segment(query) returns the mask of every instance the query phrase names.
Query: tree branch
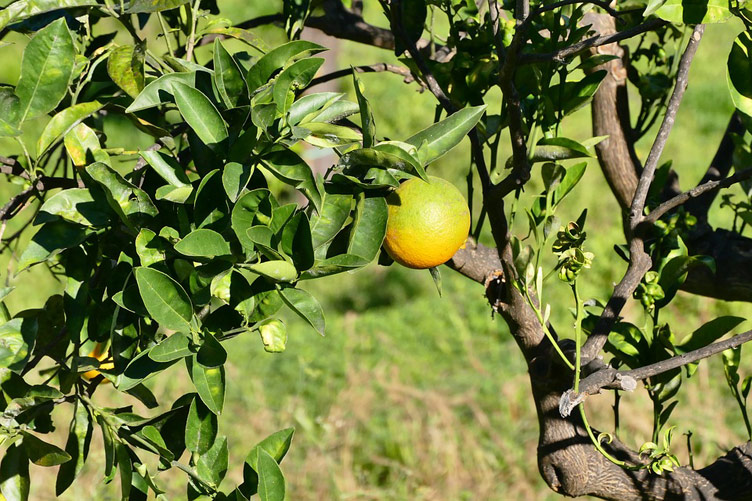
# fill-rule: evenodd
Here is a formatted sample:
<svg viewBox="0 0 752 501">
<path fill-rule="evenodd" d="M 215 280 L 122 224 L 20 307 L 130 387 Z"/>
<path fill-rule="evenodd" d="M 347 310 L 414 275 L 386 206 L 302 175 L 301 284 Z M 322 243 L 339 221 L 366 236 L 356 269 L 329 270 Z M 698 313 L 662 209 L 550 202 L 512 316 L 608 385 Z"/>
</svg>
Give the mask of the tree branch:
<svg viewBox="0 0 752 501">
<path fill-rule="evenodd" d="M 725 178 L 729 172 L 733 161 L 734 143 L 731 137 L 736 134 L 742 134 L 745 130 L 742 122 L 740 113 L 735 110 L 730 119 L 717 151 L 702 179 L 697 186 L 702 185 Z M 713 191 L 704 196 L 701 196 L 687 204 L 687 210 L 699 219 L 707 220 L 707 213 L 715 198 L 717 192 Z"/>
<path fill-rule="evenodd" d="M 640 161 L 636 154 L 631 136 L 631 124 L 627 84 L 626 51 L 615 42 L 590 49 L 591 55 L 602 54 L 614 55 L 619 58 L 594 67 L 591 71 L 606 70 L 607 74 L 593 97 L 591 109 L 593 136 L 608 136 L 595 146 L 600 166 L 613 193 L 622 209 L 626 211 L 630 206 L 638 181 L 638 173 L 642 170 Z M 586 22 L 592 23 L 593 28 L 602 35 L 616 33 L 614 18 L 606 15 L 588 13 Z"/>
<path fill-rule="evenodd" d="M 563 417 L 568 416 L 575 407 L 585 400 L 587 396 L 599 393 L 601 389 L 614 389 L 624 391 L 632 391 L 637 387 L 637 382 L 701 360 L 729 349 L 735 348 L 752 340 L 752 331 L 747 331 L 725 340 L 713 343 L 693 351 L 683 354 L 639 368 L 623 371 L 618 371 L 612 368 L 606 368 L 595 372 L 580 381 L 580 390 L 577 394 L 570 389 L 562 395 L 559 409 Z"/>
<path fill-rule="evenodd" d="M 693 199 L 696 199 L 707 193 L 713 192 L 732 185 L 747 179 L 752 178 L 752 168 L 748 168 L 738 172 L 732 176 L 718 181 L 709 181 L 699 185 L 666 201 L 649 213 L 644 219 L 644 223 L 654 223 L 669 211 Z"/>
<path fill-rule="evenodd" d="M 663 20 L 655 18 L 633 27 L 614 34 L 592 37 L 567 47 L 548 53 L 531 53 L 520 55 L 520 64 L 526 64 L 553 61 L 564 62 L 567 57 L 574 56 L 590 48 L 617 42 L 628 39 L 646 32 L 654 30 L 668 23 Z"/>
<path fill-rule="evenodd" d="M 353 69 L 359 73 L 388 72 L 403 76 L 407 83 L 414 81 L 414 78 L 409 69 L 396 65 L 387 63 L 375 63 L 377 64 L 356 66 L 351 69 L 344 69 L 336 71 L 314 78 L 311 82 L 308 87 L 312 87 L 321 84 L 340 78 L 350 76 L 352 73 Z"/>
<path fill-rule="evenodd" d="M 680 60 L 676 83 L 669 101 L 664 119 L 648 156 L 631 204 L 629 219 L 630 263 L 624 276 L 615 289 L 591 334 L 586 341 L 582 349 L 582 360 L 584 365 L 597 356 L 605 344 L 612 327 L 626 302 L 636 289 L 645 273 L 650 269 L 652 261 L 645 251 L 642 237 L 634 231 L 643 219 L 642 214 L 650 185 L 659 159 L 667 140 L 682 98 L 688 82 L 689 68 L 703 34 L 704 25 L 697 25 Z"/>
<path fill-rule="evenodd" d="M 689 70 L 692 61 L 704 33 L 704 25 L 700 24 L 695 27 L 685 50 L 681 58 L 677 74 L 676 83 L 666 109 L 665 115 L 647 158 L 634 195 L 630 209 L 630 227 L 633 231 L 643 218 L 643 213 L 649 189 L 652 182 L 657 165 L 673 126 L 678 109 L 688 84 Z"/>
</svg>

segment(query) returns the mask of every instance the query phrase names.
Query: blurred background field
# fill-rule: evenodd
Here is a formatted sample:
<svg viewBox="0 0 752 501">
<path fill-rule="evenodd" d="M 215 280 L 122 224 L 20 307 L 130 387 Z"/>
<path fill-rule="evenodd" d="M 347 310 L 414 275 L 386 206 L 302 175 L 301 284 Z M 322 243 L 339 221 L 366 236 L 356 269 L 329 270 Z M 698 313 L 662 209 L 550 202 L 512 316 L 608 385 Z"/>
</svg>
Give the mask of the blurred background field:
<svg viewBox="0 0 752 501">
<path fill-rule="evenodd" d="M 443 297 L 439 297 L 428 272 L 372 265 L 359 273 L 334 276 L 308 285 L 325 307 L 328 335 L 322 339 L 294 315 L 285 315 L 290 334 L 285 353 L 266 354 L 258 337 L 242 336 L 228 342 L 228 395 L 219 429 L 232 443 L 229 481 L 240 481 L 244 456 L 253 445 L 272 432 L 292 425 L 297 429 L 293 447 L 282 465 L 290 485 L 290 500 L 484 500 L 557 499 L 540 478 L 536 466 L 537 421 L 524 363 L 502 320 L 492 317 L 481 287 L 442 267 Z M 733 25 L 709 26 L 691 71 L 691 82 L 663 159 L 672 159 L 685 189 L 698 182 L 714 153 L 733 107 L 725 83 L 725 58 L 740 27 Z M 726 386 L 720 359 L 703 362 L 697 374 L 686 382 L 670 424 L 678 426 L 675 450 L 685 465 L 688 460 L 685 438 L 678 435 L 692 430 L 695 466 L 702 466 L 747 437 L 736 404 Z M 595 162 L 591 160 L 585 177 L 559 215 L 563 221 L 576 218 L 582 205 L 588 207 L 588 249 L 597 254 L 592 269 L 587 272 L 583 295 L 605 300 L 626 266 L 611 249 L 622 241 L 619 210 Z M 366 74 L 361 77 L 373 106 L 379 136 L 400 140 L 433 122 L 434 98 L 391 74 Z M 663 315 L 680 338 L 716 315 L 751 317 L 752 307 L 743 303 L 723 303 L 681 293 Z M 17 286 L 8 301 L 12 312 L 41 305 L 48 292 L 62 287 L 42 266 L 14 277 L 11 252 L 0 255 L 1 280 Z M 119 484 L 101 485 L 103 455 L 96 432 L 91 455 L 83 475 L 65 495 L 65 499 L 119 499 Z M 650 404 L 643 390 L 623 397 L 621 438 L 636 447 L 651 438 Z M 390 52 L 345 42 L 336 47 L 336 67 L 397 61 Z M 570 291 L 551 280 L 545 300 L 553 306 L 552 321 L 562 336 L 571 335 Z M 470 149 L 465 143 L 431 167 L 432 173 L 454 181 L 463 189 Z M 277 1 L 218 1 L 223 16 L 237 22 L 281 9 Z M 177 366 L 150 384 L 165 406 L 192 386 L 183 367 Z M 25 37 L 12 34 L 13 45 L 0 47 L 0 83 L 16 84 Z M 149 138 L 115 119 L 106 122 L 106 133 L 131 149 L 149 146 Z M 592 425 L 607 431 L 612 428 L 611 396 L 600 396 L 587 401 Z M 53 499 L 55 469 L 33 468 L 32 499 Z M 590 137 L 590 113 L 585 109 L 563 123 L 563 134 L 578 140 Z M 182 499 L 183 474 L 178 469 L 160 477 L 173 499 Z M 94 395 L 103 405 L 122 404 L 125 400 L 108 385 Z M 275 27 L 256 30 L 271 45 L 281 42 L 284 33 Z M 60 413 L 55 443 L 62 446 L 67 434 L 67 416 Z M 20 189 L 3 178 L 0 182 L 0 203 Z M 0 156 L 19 154 L 16 144 L 0 139 Z M 643 324 L 641 309 L 631 304 L 625 315 L 635 323 Z M 28 143 L 33 143 L 46 118 L 24 132 Z M 743 357 L 742 375 L 752 373 L 752 352 Z M 384 17 L 374 8 L 369 11 L 369 21 L 385 26 Z M 541 188 L 538 179 L 527 190 L 526 201 Z M 648 138 L 638 145 L 643 159 L 651 144 Z M 717 210 L 710 222 L 729 226 Z M 490 109 L 498 109 L 499 94 L 489 96 Z M 338 82 L 352 96 L 349 77 Z M 526 223 L 518 217 L 519 234 L 524 236 Z M 198 57 L 207 59 L 211 49 L 202 47 Z M 506 147 L 499 156 L 502 162 L 510 152 Z"/>
</svg>

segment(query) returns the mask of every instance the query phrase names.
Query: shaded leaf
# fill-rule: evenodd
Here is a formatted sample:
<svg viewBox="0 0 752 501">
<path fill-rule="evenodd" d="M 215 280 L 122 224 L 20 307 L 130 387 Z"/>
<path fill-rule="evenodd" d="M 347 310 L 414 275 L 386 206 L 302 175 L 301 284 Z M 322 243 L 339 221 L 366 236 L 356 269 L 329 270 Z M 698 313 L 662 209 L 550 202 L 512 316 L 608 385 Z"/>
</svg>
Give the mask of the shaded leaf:
<svg viewBox="0 0 752 501">
<path fill-rule="evenodd" d="M 210 449 L 215 440 L 217 435 L 218 425 L 217 416 L 207 408 L 200 398 L 194 398 L 191 404 L 188 414 L 185 431 L 185 440 L 186 448 L 191 452 L 203 454 Z"/>
<path fill-rule="evenodd" d="M 279 291 L 284 302 L 296 313 L 313 327 L 317 332 L 323 336 L 325 332 L 325 320 L 323 310 L 320 304 L 311 294 L 304 290 L 290 287 L 291 288 L 284 288 Z"/>
</svg>

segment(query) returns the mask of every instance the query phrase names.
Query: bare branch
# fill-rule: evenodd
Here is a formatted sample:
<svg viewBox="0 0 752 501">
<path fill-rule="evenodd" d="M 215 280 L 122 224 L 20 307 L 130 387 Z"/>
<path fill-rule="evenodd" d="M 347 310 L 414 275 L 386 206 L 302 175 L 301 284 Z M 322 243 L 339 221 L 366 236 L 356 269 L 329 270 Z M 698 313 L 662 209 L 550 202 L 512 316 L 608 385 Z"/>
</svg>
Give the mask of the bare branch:
<svg viewBox="0 0 752 501">
<path fill-rule="evenodd" d="M 510 45 L 505 52 L 504 48 L 501 30 L 497 27 L 499 10 L 496 0 L 489 0 L 490 11 L 496 13 L 492 18 L 494 23 L 495 43 L 499 59 L 505 61 L 499 73 L 499 84 L 508 108 L 509 116 L 509 125 L 512 149 L 513 167 L 512 172 L 497 185 L 501 197 L 524 185 L 529 180 L 531 166 L 528 158 L 525 135 L 523 129 L 523 123 L 521 100 L 514 83 L 514 76 L 518 62 L 519 52 L 526 38 L 526 33 L 530 17 L 522 17 L 529 9 L 525 0 L 518 1 L 516 14 L 518 21 L 518 28 Z"/>
<path fill-rule="evenodd" d="M 397 65 L 386 63 L 375 63 L 377 64 L 356 66 L 351 69 L 344 69 L 329 73 L 313 79 L 308 87 L 310 87 L 351 75 L 353 69 L 359 73 L 388 72 L 403 76 L 406 83 L 414 81 L 412 73 L 406 68 Z"/>
<path fill-rule="evenodd" d="M 614 34 L 592 37 L 577 43 L 550 53 L 535 53 L 523 54 L 520 58 L 520 64 L 526 64 L 551 61 L 565 62 L 565 58 L 576 55 L 590 48 L 617 42 L 628 39 L 646 32 L 654 30 L 668 23 L 667 22 L 656 18 L 636 26 Z"/>
<path fill-rule="evenodd" d="M 665 115 L 644 166 L 630 209 L 630 226 L 633 231 L 643 218 L 643 212 L 649 189 L 659 160 L 669 136 L 684 93 L 688 85 L 689 69 L 704 32 L 704 25 L 700 24 L 695 27 L 680 61 L 675 86 L 666 109 Z"/>
<path fill-rule="evenodd" d="M 561 398 L 560 411 L 562 416 L 567 417 L 576 405 L 584 401 L 587 396 L 599 393 L 601 389 L 614 389 L 624 391 L 631 391 L 635 389 L 637 382 L 701 360 L 729 349 L 737 347 L 752 340 L 752 331 L 747 331 L 725 340 L 713 343 L 699 349 L 639 368 L 625 371 L 618 371 L 612 368 L 603 369 L 595 372 L 580 381 L 580 390 L 577 394 L 570 390 L 564 393 Z"/>
<path fill-rule="evenodd" d="M 714 157 L 704 176 L 698 184 L 698 186 L 725 178 L 729 173 L 733 160 L 734 144 L 732 138 L 733 134 L 741 134 L 745 131 L 739 111 L 734 111 L 730 119 L 725 132 Z M 712 192 L 704 196 L 699 197 L 691 202 L 687 204 L 687 210 L 692 214 L 701 219 L 707 219 L 707 213 L 715 198 L 717 192 Z"/>
<path fill-rule="evenodd" d="M 732 176 L 718 181 L 710 181 L 699 185 L 668 200 L 649 213 L 644 219 L 644 223 L 654 223 L 669 211 L 687 202 L 692 199 L 696 199 L 704 194 L 728 187 L 744 180 L 752 178 L 752 167 L 738 172 Z"/>
<path fill-rule="evenodd" d="M 668 104 L 666 114 L 647 159 L 630 207 L 629 227 L 631 235 L 627 235 L 630 241 L 630 263 L 622 279 L 615 288 L 593 331 L 586 341 L 582 349 L 582 364 L 587 364 L 602 350 L 611 329 L 626 302 L 636 289 L 645 273 L 650 269 L 652 261 L 644 249 L 644 243 L 641 236 L 637 235 L 634 231 L 643 218 L 642 214 L 647 195 L 657 164 L 666 142 L 688 82 L 689 67 L 702 37 L 704 25 L 697 25 L 681 58 L 675 86 Z"/>
</svg>

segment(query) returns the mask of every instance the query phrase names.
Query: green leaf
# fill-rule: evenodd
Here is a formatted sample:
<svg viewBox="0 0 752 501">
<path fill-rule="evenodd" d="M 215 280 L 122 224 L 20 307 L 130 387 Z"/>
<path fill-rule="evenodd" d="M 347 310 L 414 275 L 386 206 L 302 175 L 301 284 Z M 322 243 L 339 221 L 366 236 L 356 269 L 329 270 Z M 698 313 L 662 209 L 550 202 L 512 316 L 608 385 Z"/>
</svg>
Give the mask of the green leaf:
<svg viewBox="0 0 752 501">
<path fill-rule="evenodd" d="M 372 261 L 378 253 L 385 236 L 388 216 L 388 209 L 386 199 L 382 197 L 367 198 L 361 193 L 355 209 L 347 252 L 349 254 L 359 256 L 368 261 Z"/>
<path fill-rule="evenodd" d="M 235 162 L 228 162 L 224 167 L 222 171 L 222 182 L 226 193 L 231 202 L 236 202 L 241 193 L 247 185 L 250 179 L 254 169 L 249 165 L 245 165 Z"/>
<path fill-rule="evenodd" d="M 224 366 L 209 368 L 202 366 L 194 357 L 185 359 L 193 383 L 200 398 L 211 412 L 218 415 L 221 414 L 224 402 L 225 394 L 225 371 Z"/>
<path fill-rule="evenodd" d="M 130 455 L 127 446 L 122 443 L 116 443 L 116 456 L 118 467 L 120 473 L 121 485 L 122 499 L 130 499 L 130 493 L 132 485 L 133 473 L 133 467 Z"/>
<path fill-rule="evenodd" d="M 280 246 L 281 250 L 287 255 L 292 257 L 293 263 L 298 271 L 302 271 L 311 267 L 314 262 L 314 251 L 312 245 L 312 239 L 309 220 L 304 212 L 300 211 L 286 221 L 281 233 Z"/>
<path fill-rule="evenodd" d="M 195 86 L 196 76 L 196 72 L 177 72 L 166 74 L 151 82 L 146 86 L 125 111 L 128 113 L 132 113 L 160 105 L 166 102 L 166 98 L 172 95 L 173 91 L 173 84 L 180 83 L 190 86 Z"/>
<path fill-rule="evenodd" d="M 157 151 L 151 151 L 145 150 L 138 153 L 161 177 L 171 185 L 175 187 L 183 187 L 190 186 L 190 181 L 185 173 L 185 169 L 180 166 L 172 157 L 165 155 Z"/>
<path fill-rule="evenodd" d="M 100 414 L 96 416 L 97 421 L 100 427 L 103 441 L 103 446 L 105 454 L 105 465 L 104 467 L 105 483 L 107 483 L 113 479 L 116 472 L 115 469 L 115 441 L 113 436 L 113 432 L 108 423 L 104 420 L 104 416 Z"/>
<path fill-rule="evenodd" d="M 217 110 L 208 98 L 200 91 L 181 83 L 174 83 L 172 87 L 176 103 L 182 116 L 204 144 L 211 145 L 218 143 L 226 139 L 228 135 L 226 124 Z"/>
<path fill-rule="evenodd" d="M 293 282 L 297 279 L 298 273 L 294 265 L 284 260 L 271 260 L 247 266 L 247 269 L 276 282 Z"/>
<path fill-rule="evenodd" d="M 285 480 L 281 470 L 278 464 L 270 454 L 263 449 L 260 449 L 258 455 L 258 491 L 261 501 L 284 501 L 285 497 Z"/>
<path fill-rule="evenodd" d="M 727 64 L 727 83 L 735 106 L 747 114 L 752 113 L 752 36 L 744 30 L 735 40 L 728 57 Z"/>
<path fill-rule="evenodd" d="M 86 406 L 76 401 L 74 415 L 71 421 L 68 439 L 64 450 L 71 456 L 72 460 L 62 464 L 59 470 L 56 482 L 55 491 L 58 497 L 70 486 L 81 471 L 85 463 L 88 453 L 93 431 L 93 427 Z"/>
<path fill-rule="evenodd" d="M 13 444 L 7 448 L 0 463 L 0 491 L 7 501 L 27 501 L 29 497 L 30 484 L 28 460 L 24 447 L 18 444 Z"/>
<path fill-rule="evenodd" d="M 59 139 L 70 131 L 84 119 L 101 109 L 103 105 L 97 101 L 91 101 L 74 105 L 56 114 L 48 123 L 38 139 L 37 148 L 38 155 L 40 155 Z"/>
<path fill-rule="evenodd" d="M 296 129 L 306 132 L 300 137 L 310 144 L 322 148 L 335 148 L 339 146 L 360 142 L 362 140 L 362 136 L 360 132 L 349 127 L 322 122 L 308 122 Z"/>
<path fill-rule="evenodd" d="M 344 97 L 344 93 L 330 92 L 322 92 L 303 95 L 297 99 L 289 108 L 287 120 L 288 125 L 293 126 L 305 121 L 309 118 L 317 115 L 323 110 L 337 102 Z M 307 120 L 311 122 L 316 120 Z"/>
<path fill-rule="evenodd" d="M 303 272 L 300 277 L 301 280 L 313 279 L 353 270 L 367 265 L 372 262 L 361 257 L 347 254 L 341 254 L 319 262 L 312 268 Z"/>
<path fill-rule="evenodd" d="M 316 184 L 311 168 L 301 157 L 291 150 L 286 149 L 271 152 L 263 158 L 263 165 L 279 179 L 287 184 L 300 191 L 314 204 L 314 207 L 319 208 L 321 204 L 321 195 Z"/>
<path fill-rule="evenodd" d="M 276 432 L 266 438 L 257 444 L 250 452 L 246 459 L 246 463 L 254 470 L 258 470 L 258 454 L 260 450 L 263 450 L 273 457 L 278 464 L 281 463 L 286 454 L 290 449 L 295 430 L 294 428 L 287 428 Z"/>
<path fill-rule="evenodd" d="M 71 222 L 86 226 L 106 226 L 110 221 L 111 210 L 103 200 L 95 200 L 90 191 L 82 188 L 72 188 L 57 193 L 43 203 L 39 214 L 35 220 L 36 224 L 54 221 L 61 218 Z"/>
<path fill-rule="evenodd" d="M 43 441 L 27 432 L 23 434 L 23 446 L 30 461 L 37 465 L 46 467 L 59 465 L 71 460 L 71 456 L 68 453 L 56 446 Z"/>
<path fill-rule="evenodd" d="M 352 196 L 348 194 L 340 194 L 332 192 L 325 192 L 323 196 L 321 207 L 315 214 L 311 216 L 311 226 L 312 244 L 315 249 L 331 241 L 343 227 L 351 211 L 352 203 Z"/>
<path fill-rule="evenodd" d="M 207 29 L 206 34 L 221 34 L 241 41 L 252 47 L 263 54 L 269 51 L 269 50 L 265 42 L 259 37 L 252 32 L 247 30 L 235 27 L 214 27 Z"/>
<path fill-rule="evenodd" d="M 667 0 L 662 6 L 655 11 L 655 15 L 673 24 L 697 24 L 720 23 L 724 22 L 732 16 L 729 6 L 729 0 Z"/>
<path fill-rule="evenodd" d="M 322 337 L 325 333 L 325 320 L 323 310 L 320 304 L 311 294 L 304 290 L 290 287 L 291 288 L 284 288 L 279 291 L 284 302 L 296 313 L 313 327 Z"/>
<path fill-rule="evenodd" d="M 217 416 L 207 408 L 200 398 L 194 398 L 191 404 L 188 414 L 185 431 L 185 441 L 186 447 L 189 451 L 194 453 L 203 454 L 210 449 L 216 438 L 218 429 L 218 425 Z"/>
<path fill-rule="evenodd" d="M 257 218 L 257 214 L 261 216 L 261 219 L 266 219 L 266 214 L 271 212 L 272 201 L 271 194 L 267 189 L 259 188 L 242 195 L 233 208 L 231 216 L 231 226 L 242 246 L 249 252 L 254 249 L 254 244 L 248 234 L 248 230 L 253 227 Z"/>
<path fill-rule="evenodd" d="M 169 336 L 149 350 L 149 357 L 156 362 L 171 362 L 193 355 L 190 338 L 185 333 L 177 332 Z"/>
<path fill-rule="evenodd" d="M 65 95 L 73 71 L 75 51 L 73 41 L 64 18 L 60 18 L 37 32 L 25 48 L 21 66 L 21 74 L 15 92 L 20 101 L 19 105 L 20 109 L 19 122 L 45 114 L 54 109 Z"/>
<path fill-rule="evenodd" d="M 196 466 L 196 470 L 199 477 L 213 485 L 218 486 L 226 474 L 228 468 L 229 456 L 226 437 L 223 436 L 216 439 L 211 448 L 205 453 L 200 456 Z"/>
<path fill-rule="evenodd" d="M 361 121 L 361 129 L 363 133 L 363 148 L 369 148 L 373 146 L 375 141 L 375 124 L 373 114 L 369 103 L 364 94 L 364 86 L 357 76 L 356 72 L 353 68 L 353 82 L 357 100 L 358 102 Z"/>
<path fill-rule="evenodd" d="M 412 0 L 407 2 L 401 2 L 392 8 L 397 12 L 393 12 L 391 16 L 398 16 L 400 20 L 402 30 L 408 43 L 416 43 L 420 38 L 425 28 L 428 12 L 425 0 Z M 399 57 L 407 49 L 401 35 L 395 38 L 395 55 Z M 457 7 L 463 6 L 461 1 Z"/>
<path fill-rule="evenodd" d="M 560 183 L 555 187 L 551 200 L 552 208 L 558 204 L 570 193 L 583 177 L 588 162 L 582 162 L 566 168 L 566 172 Z M 532 213 L 536 218 L 541 218 L 544 214 L 545 200 L 541 198 L 537 198 L 534 203 L 532 209 Z"/>
<path fill-rule="evenodd" d="M 438 267 L 431 267 L 429 270 L 435 286 L 439 295 L 442 296 L 442 281 L 440 271 Z"/>
<path fill-rule="evenodd" d="M 147 267 L 157 263 L 165 262 L 168 243 L 162 237 L 158 236 L 151 230 L 143 227 L 136 237 L 135 242 L 135 246 L 141 265 Z"/>
<path fill-rule="evenodd" d="M 218 233 L 209 229 L 197 229 L 187 235 L 175 245 L 175 250 L 184 255 L 196 257 L 207 257 L 212 258 L 231 254 L 231 250 L 228 242 Z"/>
<path fill-rule="evenodd" d="M 265 351 L 272 353 L 279 353 L 284 351 L 286 347 L 287 337 L 287 332 L 285 324 L 281 320 L 271 319 L 258 326 L 259 332 Z"/>
<path fill-rule="evenodd" d="M 128 182 L 116 171 L 102 162 L 96 162 L 86 167 L 86 172 L 98 183 L 103 187 L 110 205 L 125 223 L 132 227 L 133 221 L 140 221 L 157 215 L 158 211 L 146 192 Z"/>
<path fill-rule="evenodd" d="M 15 318 L 0 325 L 0 368 L 5 368 L 18 369 L 17 365 L 25 360 L 28 356 L 30 348 L 24 336 L 24 327 L 22 318 Z"/>
<path fill-rule="evenodd" d="M 54 221 L 44 224 L 40 229 L 32 238 L 18 261 L 18 272 L 33 265 L 48 260 L 63 251 L 63 250 L 77 246 L 84 241 L 87 235 L 85 229 L 80 226 L 76 225 L 61 220 L 59 221 Z"/>
<path fill-rule="evenodd" d="M 284 44 L 270 51 L 262 57 L 250 68 L 246 80 L 251 94 L 267 82 L 274 73 L 282 68 L 292 58 L 311 53 L 315 53 L 323 51 L 327 49 L 315 43 L 306 41 L 299 40 Z"/>
<path fill-rule="evenodd" d="M 169 367 L 175 362 L 158 362 L 151 359 L 149 355 L 151 348 L 141 352 L 129 362 L 124 372 L 120 375 L 116 386 L 121 391 L 127 391 Z"/>
<path fill-rule="evenodd" d="M 247 92 L 245 82 L 240 68 L 237 63 L 221 43 L 220 39 L 216 38 L 214 42 L 214 52 L 213 57 L 214 67 L 213 80 L 220 97 L 227 108 L 232 108 L 236 106 L 241 96 Z"/>
<path fill-rule="evenodd" d="M 727 316 L 721 316 L 708 322 L 684 338 L 676 347 L 678 353 L 686 353 L 703 347 L 715 341 L 745 321 L 743 317 Z"/>
<path fill-rule="evenodd" d="M 131 45 L 125 45 L 114 48 L 110 53 L 108 57 L 107 71 L 113 82 L 130 96 L 135 99 L 141 92 L 144 88 L 145 84 L 144 70 L 145 48 L 145 44 L 139 44 L 135 46 Z"/>
<path fill-rule="evenodd" d="M 294 99 L 294 91 L 305 88 L 311 81 L 320 67 L 322 66 L 325 60 L 322 58 L 306 58 L 294 63 L 282 71 L 277 79 L 273 89 L 273 98 L 278 111 L 283 114 L 286 114 Z"/>
<path fill-rule="evenodd" d="M 154 269 L 142 267 L 138 267 L 134 270 L 137 283 L 143 302 L 151 317 L 155 319 L 161 326 L 173 330 L 186 332 L 191 330 L 190 324 L 193 314 L 193 309 L 190 299 L 184 289 L 176 281 L 166 274 Z"/>
<path fill-rule="evenodd" d="M 94 161 L 109 163 L 109 156 L 106 152 L 102 150 L 99 140 L 95 132 L 85 124 L 79 123 L 64 135 L 64 145 L 75 166 L 82 167 L 90 163 L 89 158 L 89 152 Z"/>
<path fill-rule="evenodd" d="M 406 142 L 418 148 L 418 156 L 422 164 L 426 165 L 439 158 L 457 145 L 476 125 L 485 111 L 486 105 L 466 108 L 455 113 L 441 121 L 430 126 L 407 139 Z"/>
<path fill-rule="evenodd" d="M 97 0 L 18 0 L 9 4 L 4 9 L 0 11 L 0 31 L 12 22 L 15 23 L 33 16 L 65 8 L 71 8 L 97 5 Z"/>
<path fill-rule="evenodd" d="M 381 142 L 373 148 L 364 148 L 354 150 L 344 155 L 340 160 L 340 164 L 348 168 L 348 172 L 354 169 L 361 171 L 369 166 L 387 169 L 393 169 L 414 174 L 427 181 L 426 172 L 417 157 L 417 148 L 406 143 L 390 142 Z M 409 152 L 404 149 L 403 145 L 412 149 L 413 151 Z"/>
<path fill-rule="evenodd" d="M 196 355 L 196 360 L 203 366 L 207 368 L 213 368 L 221 366 L 227 361 L 227 352 L 217 338 L 213 334 L 206 332 L 203 338 L 203 341 Z"/>
<path fill-rule="evenodd" d="M 157 12 L 174 9 L 190 2 L 187 0 L 132 0 L 126 4 L 125 12 L 130 14 L 141 13 L 146 13 Z"/>
</svg>

